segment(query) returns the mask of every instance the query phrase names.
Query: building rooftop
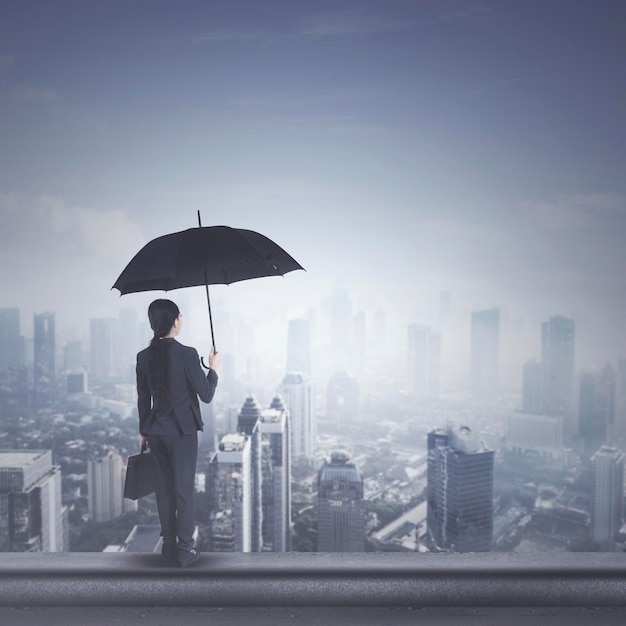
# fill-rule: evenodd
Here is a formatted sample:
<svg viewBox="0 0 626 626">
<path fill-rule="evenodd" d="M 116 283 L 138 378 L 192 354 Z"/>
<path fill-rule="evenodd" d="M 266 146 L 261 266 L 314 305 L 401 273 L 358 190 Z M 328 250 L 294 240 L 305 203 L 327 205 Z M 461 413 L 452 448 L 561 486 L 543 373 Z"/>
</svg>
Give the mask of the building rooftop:
<svg viewBox="0 0 626 626">
<path fill-rule="evenodd" d="M 0 450 L 0 469 L 22 468 L 31 463 L 47 452 L 44 450 Z"/>
</svg>

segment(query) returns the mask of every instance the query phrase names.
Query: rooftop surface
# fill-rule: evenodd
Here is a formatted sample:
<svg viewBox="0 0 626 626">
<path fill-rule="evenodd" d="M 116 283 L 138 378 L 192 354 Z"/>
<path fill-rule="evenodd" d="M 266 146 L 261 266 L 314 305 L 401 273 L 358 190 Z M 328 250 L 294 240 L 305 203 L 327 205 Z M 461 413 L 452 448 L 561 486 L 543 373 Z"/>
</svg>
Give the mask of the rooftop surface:
<svg viewBox="0 0 626 626">
<path fill-rule="evenodd" d="M 183 570 L 165 567 L 159 554 L 105 553 L 5 553 L 0 563 L 0 624 L 129 624 L 147 617 L 151 624 L 239 624 L 247 621 L 257 624 L 327 624 L 331 619 L 342 624 L 467 624 L 479 625 L 502 624 L 565 625 L 626 623 L 626 559 L 622 553 L 498 554 L 341 553 L 229 554 L 204 553 L 197 565 Z"/>
</svg>

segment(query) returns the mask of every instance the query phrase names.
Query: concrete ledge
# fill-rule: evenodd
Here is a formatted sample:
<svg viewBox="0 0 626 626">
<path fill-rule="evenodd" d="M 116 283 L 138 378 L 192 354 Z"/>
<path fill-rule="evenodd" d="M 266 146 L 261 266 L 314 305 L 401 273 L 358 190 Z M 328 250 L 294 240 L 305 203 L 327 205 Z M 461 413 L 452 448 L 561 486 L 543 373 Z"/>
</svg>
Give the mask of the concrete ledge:
<svg viewBox="0 0 626 626">
<path fill-rule="evenodd" d="M 626 607 L 626 553 L 504 554 L 411 554 L 401 553 L 327 554 L 288 553 L 284 554 L 225 554 L 205 553 L 197 564 L 185 570 L 164 567 L 160 555 L 123 553 L 3 553 L 0 564 L 0 606 L 87 606 L 276 607 L 280 606 L 411 607 Z"/>
</svg>

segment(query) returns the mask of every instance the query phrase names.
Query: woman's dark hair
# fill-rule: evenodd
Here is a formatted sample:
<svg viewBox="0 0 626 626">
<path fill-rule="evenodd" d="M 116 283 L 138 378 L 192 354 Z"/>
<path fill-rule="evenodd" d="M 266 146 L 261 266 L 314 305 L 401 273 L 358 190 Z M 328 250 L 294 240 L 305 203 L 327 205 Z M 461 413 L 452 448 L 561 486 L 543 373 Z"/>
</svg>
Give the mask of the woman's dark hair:
<svg viewBox="0 0 626 626">
<path fill-rule="evenodd" d="M 149 345 L 150 353 L 148 375 L 156 406 L 160 405 L 163 398 L 164 386 L 167 376 L 167 354 L 164 343 L 161 339 L 168 335 L 175 321 L 181 315 L 178 307 L 173 301 L 166 299 L 157 299 L 150 304 L 148 310 L 148 317 L 154 336 Z"/>
</svg>

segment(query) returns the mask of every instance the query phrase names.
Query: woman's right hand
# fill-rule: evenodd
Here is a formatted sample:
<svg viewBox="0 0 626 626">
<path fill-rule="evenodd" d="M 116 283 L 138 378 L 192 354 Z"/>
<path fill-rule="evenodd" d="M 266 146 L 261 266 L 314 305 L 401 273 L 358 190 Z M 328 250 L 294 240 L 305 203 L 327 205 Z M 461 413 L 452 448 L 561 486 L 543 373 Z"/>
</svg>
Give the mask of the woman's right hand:
<svg viewBox="0 0 626 626">
<path fill-rule="evenodd" d="M 220 353 L 215 353 L 212 347 L 209 356 L 209 365 L 210 369 L 217 370 L 221 363 L 222 358 Z"/>
</svg>

